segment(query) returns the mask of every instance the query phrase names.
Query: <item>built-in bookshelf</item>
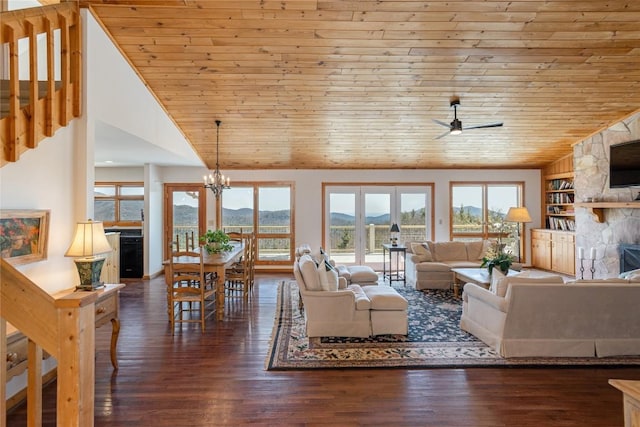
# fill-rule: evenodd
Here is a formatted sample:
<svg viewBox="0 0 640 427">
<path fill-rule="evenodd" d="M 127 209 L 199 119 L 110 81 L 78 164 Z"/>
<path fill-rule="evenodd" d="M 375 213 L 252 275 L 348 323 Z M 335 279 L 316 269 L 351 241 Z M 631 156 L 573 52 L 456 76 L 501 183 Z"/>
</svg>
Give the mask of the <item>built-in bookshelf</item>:
<svg viewBox="0 0 640 427">
<path fill-rule="evenodd" d="M 542 172 L 541 185 L 542 229 L 531 229 L 531 243 L 532 265 L 537 268 L 554 271 L 570 275 L 575 275 L 575 201 L 573 155 L 572 153 L 559 159 L 546 167 Z"/>
<path fill-rule="evenodd" d="M 574 209 L 575 195 L 573 179 L 573 173 L 566 173 L 548 175 L 544 177 L 545 186 L 545 228 L 554 230 L 571 231 L 575 231 L 575 213 Z"/>
</svg>

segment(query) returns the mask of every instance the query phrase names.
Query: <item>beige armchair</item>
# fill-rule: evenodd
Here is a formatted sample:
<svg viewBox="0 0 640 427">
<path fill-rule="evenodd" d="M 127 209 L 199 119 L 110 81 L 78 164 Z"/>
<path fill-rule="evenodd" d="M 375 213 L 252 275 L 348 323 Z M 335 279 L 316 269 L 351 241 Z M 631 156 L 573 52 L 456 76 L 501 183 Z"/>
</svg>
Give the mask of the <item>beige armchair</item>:
<svg viewBox="0 0 640 427">
<path fill-rule="evenodd" d="M 367 337 L 371 335 L 370 311 L 370 302 L 359 285 L 351 285 L 347 289 L 345 278 L 338 278 L 338 291 L 316 290 L 310 289 L 319 289 L 318 278 L 315 263 L 307 254 L 294 263 L 294 275 L 298 285 L 304 306 L 304 312 L 306 319 L 306 332 L 309 337 L 333 336 L 354 337 Z"/>
</svg>

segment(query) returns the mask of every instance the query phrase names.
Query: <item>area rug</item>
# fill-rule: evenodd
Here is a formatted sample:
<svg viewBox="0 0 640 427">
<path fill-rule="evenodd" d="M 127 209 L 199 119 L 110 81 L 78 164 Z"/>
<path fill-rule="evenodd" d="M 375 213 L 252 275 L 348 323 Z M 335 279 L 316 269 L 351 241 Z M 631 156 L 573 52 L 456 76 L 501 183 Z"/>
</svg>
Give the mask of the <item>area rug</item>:
<svg viewBox="0 0 640 427">
<path fill-rule="evenodd" d="M 284 281 L 279 284 L 274 326 L 265 365 L 265 370 L 291 370 L 329 368 L 438 368 L 560 366 L 607 366 L 640 365 L 640 358 L 502 358 L 491 349 L 473 336 L 461 330 L 458 325 L 461 312 L 461 301 L 448 290 L 430 290 L 420 291 L 407 287 L 394 287 L 409 301 L 409 335 L 386 335 L 369 338 L 349 338 L 329 337 L 309 339 L 305 333 L 304 313 L 298 308 L 299 294 L 296 281 Z"/>
</svg>

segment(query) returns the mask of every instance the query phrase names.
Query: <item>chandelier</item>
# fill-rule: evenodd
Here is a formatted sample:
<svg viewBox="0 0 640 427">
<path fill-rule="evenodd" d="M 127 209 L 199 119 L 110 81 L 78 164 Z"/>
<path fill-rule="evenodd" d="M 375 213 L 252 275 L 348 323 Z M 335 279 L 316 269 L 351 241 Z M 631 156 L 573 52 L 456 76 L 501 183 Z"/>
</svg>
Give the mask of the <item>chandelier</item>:
<svg viewBox="0 0 640 427">
<path fill-rule="evenodd" d="M 211 189 L 217 200 L 222 193 L 223 189 L 230 189 L 230 178 L 225 176 L 220 172 L 219 165 L 219 128 L 221 123 L 220 119 L 215 121 L 217 127 L 216 138 L 216 167 L 214 173 L 204 176 L 204 187 Z"/>
</svg>

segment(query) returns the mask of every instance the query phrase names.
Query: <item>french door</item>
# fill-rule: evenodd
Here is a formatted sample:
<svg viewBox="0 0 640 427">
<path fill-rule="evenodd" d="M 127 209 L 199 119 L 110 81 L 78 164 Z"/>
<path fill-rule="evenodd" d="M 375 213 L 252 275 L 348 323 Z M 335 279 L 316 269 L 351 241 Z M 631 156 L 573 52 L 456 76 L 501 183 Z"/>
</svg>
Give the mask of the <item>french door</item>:
<svg viewBox="0 0 640 427">
<path fill-rule="evenodd" d="M 205 193 L 206 189 L 201 184 L 165 184 L 164 191 L 164 211 L 165 215 L 164 230 L 164 253 L 166 259 L 169 246 L 173 241 L 182 249 L 186 247 L 187 237 L 193 235 L 196 247 L 200 236 L 206 232 L 206 199 Z"/>
<path fill-rule="evenodd" d="M 337 263 L 349 265 L 367 265 L 376 270 L 382 270 L 383 257 L 382 244 L 390 242 L 391 235 L 390 228 L 393 223 L 398 223 L 400 231 L 399 241 L 414 240 L 424 240 L 430 237 L 431 222 L 431 188 L 427 186 L 351 186 L 327 185 L 324 187 L 325 207 L 323 215 L 325 249 Z"/>
</svg>

